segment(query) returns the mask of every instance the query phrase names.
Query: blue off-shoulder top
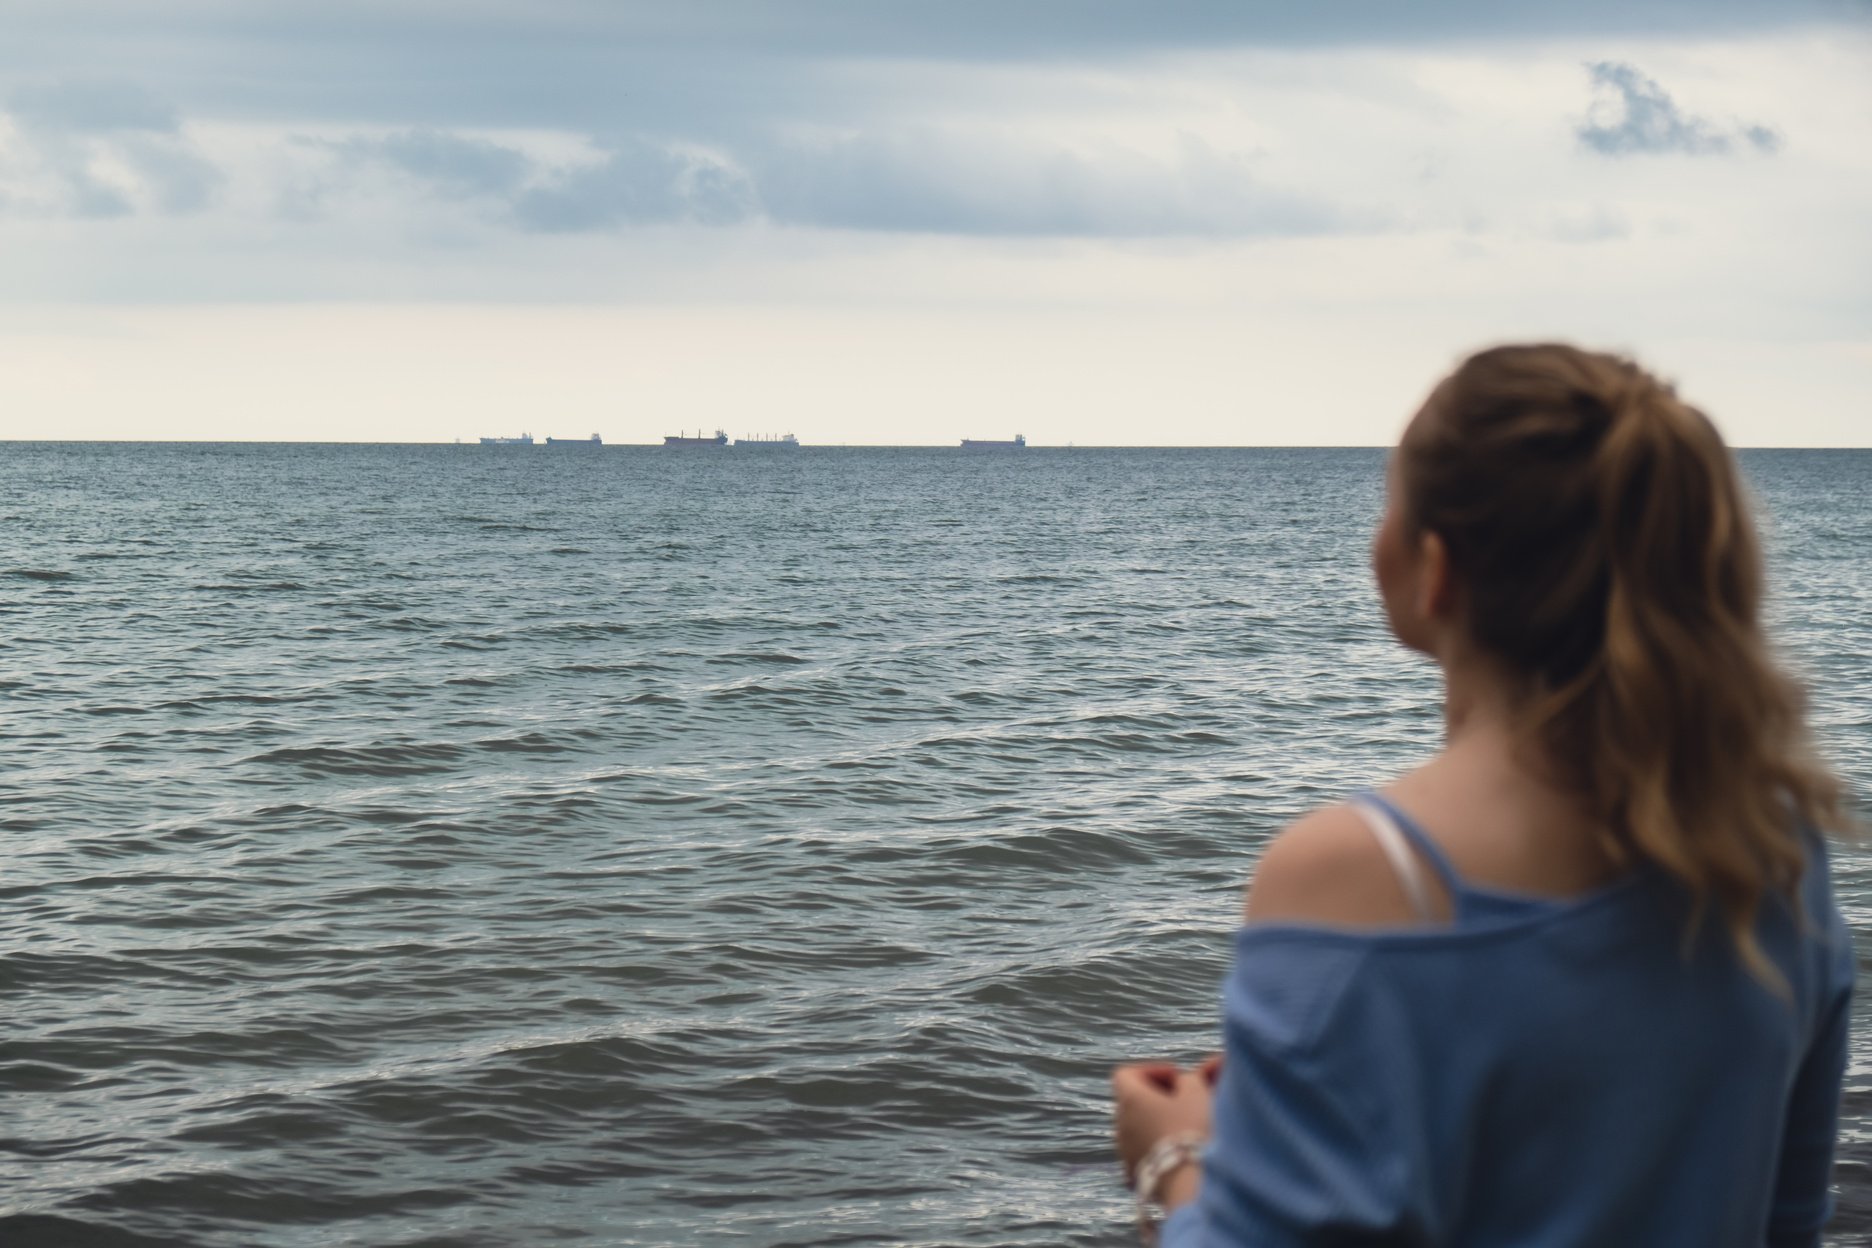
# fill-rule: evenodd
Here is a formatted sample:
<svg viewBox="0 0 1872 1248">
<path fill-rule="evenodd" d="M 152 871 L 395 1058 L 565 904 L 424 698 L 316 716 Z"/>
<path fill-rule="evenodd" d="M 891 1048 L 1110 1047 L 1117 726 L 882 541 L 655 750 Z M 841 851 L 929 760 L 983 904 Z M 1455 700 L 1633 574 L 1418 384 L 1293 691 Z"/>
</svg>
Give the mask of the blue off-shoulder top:
<svg viewBox="0 0 1872 1248">
<path fill-rule="evenodd" d="M 1784 991 L 1765 983 L 1741 961 L 1720 921 L 1692 927 L 1687 899 L 1661 874 L 1642 872 L 1583 898 L 1558 901 L 1470 887 L 1405 813 L 1375 796 L 1443 878 L 1455 907 L 1447 927 L 1379 931 L 1259 924 L 1240 929 L 1223 994 L 1225 1057 L 1199 1199 L 1175 1211 L 1162 1227 L 1165 1248 L 1420 1245 L 1442 1248 L 1811 1248 L 1826 1221 L 1838 1099 L 1846 1059 L 1854 957 L 1833 897 L 1823 842 L 1814 836 L 1797 904 L 1768 899 L 1757 929 L 1763 951 L 1785 979 Z"/>
</svg>

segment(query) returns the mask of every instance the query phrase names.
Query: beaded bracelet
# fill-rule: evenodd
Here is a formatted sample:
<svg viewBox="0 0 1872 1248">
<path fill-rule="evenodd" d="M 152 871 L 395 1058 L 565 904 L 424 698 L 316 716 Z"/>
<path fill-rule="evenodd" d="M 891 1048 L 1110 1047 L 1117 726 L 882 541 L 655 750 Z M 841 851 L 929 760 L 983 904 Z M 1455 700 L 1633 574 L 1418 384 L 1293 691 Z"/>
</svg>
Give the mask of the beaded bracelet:
<svg viewBox="0 0 1872 1248">
<path fill-rule="evenodd" d="M 1157 1199 L 1158 1189 L 1168 1176 L 1185 1165 L 1198 1163 L 1207 1138 L 1199 1132 L 1183 1132 L 1167 1136 L 1157 1141 L 1147 1152 L 1136 1168 L 1134 1188 L 1136 1195 L 1137 1222 L 1139 1233 L 1146 1245 L 1156 1245 L 1158 1225 L 1165 1215 Z"/>
</svg>

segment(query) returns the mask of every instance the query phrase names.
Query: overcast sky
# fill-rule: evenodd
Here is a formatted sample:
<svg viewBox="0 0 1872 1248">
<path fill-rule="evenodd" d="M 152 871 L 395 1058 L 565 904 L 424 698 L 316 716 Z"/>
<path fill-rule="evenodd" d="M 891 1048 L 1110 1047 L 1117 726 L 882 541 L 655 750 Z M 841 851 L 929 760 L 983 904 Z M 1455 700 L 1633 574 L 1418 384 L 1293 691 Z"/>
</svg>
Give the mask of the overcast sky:
<svg viewBox="0 0 1872 1248">
<path fill-rule="evenodd" d="M 1034 444 L 1383 444 L 1437 376 L 1465 351 L 1492 341 L 1551 336 L 1632 351 L 1674 379 L 1741 445 L 1872 445 L 1872 5 L 1863 0 L 1426 0 L 1106 2 L 1102 0 L 451 0 L 165 0 L 8 0 L 0 16 L 0 437 L 446 441 L 523 432 L 649 443 L 680 429 L 796 433 L 805 443 L 941 443 L 1024 432 Z"/>
</svg>

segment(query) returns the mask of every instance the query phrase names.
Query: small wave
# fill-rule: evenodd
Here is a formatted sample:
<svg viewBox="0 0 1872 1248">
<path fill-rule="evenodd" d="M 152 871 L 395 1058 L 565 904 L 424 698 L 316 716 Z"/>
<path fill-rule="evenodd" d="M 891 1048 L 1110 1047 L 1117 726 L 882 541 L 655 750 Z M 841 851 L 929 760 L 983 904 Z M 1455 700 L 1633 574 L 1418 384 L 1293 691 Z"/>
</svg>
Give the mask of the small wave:
<svg viewBox="0 0 1872 1248">
<path fill-rule="evenodd" d="M 467 754 L 464 748 L 453 744 L 439 743 L 427 745 L 404 744 L 354 748 L 336 747 L 286 747 L 251 756 L 243 761 L 249 764 L 290 767 L 308 775 L 364 775 L 383 776 L 429 774 L 447 771 Z"/>
<path fill-rule="evenodd" d="M 376 621 L 374 627 L 380 631 L 411 633 L 421 633 L 430 632 L 441 626 L 439 622 L 417 615 L 406 614 Z M 354 619 L 371 619 L 370 613 L 358 611 L 345 611 L 346 617 Z"/>
<path fill-rule="evenodd" d="M 409 606 L 403 597 L 382 593 L 349 594 L 319 605 L 324 606 L 331 605 L 339 607 L 351 618 L 365 618 L 370 612 L 405 611 Z M 405 618 L 420 619 L 414 616 Z"/>
<path fill-rule="evenodd" d="M 476 748 L 495 753 L 563 753 L 569 750 L 569 746 L 544 734 L 533 732 L 504 737 L 486 739 L 476 743 Z"/>
<path fill-rule="evenodd" d="M 707 694 L 708 700 L 716 702 L 737 702 L 786 696 L 786 690 L 756 682 L 752 682 L 714 690 Z"/>
<path fill-rule="evenodd" d="M 1149 862 L 1153 856 L 1148 849 L 1124 836 L 1058 825 L 1036 833 L 972 839 L 944 844 L 924 853 L 925 857 L 953 867 L 996 871 L 1011 868 L 1038 871 L 1046 874 L 1069 876 L 1086 869 L 1109 868 Z"/>
<path fill-rule="evenodd" d="M 439 643 L 447 648 L 477 651 L 481 651 L 499 648 L 507 642 L 506 634 L 499 633 L 485 634 L 445 639 Z"/>
<path fill-rule="evenodd" d="M 530 635 L 551 639 L 580 640 L 605 640 L 615 637 L 631 635 L 641 631 L 642 626 L 634 623 L 603 621 L 579 621 L 557 624 L 535 630 L 529 630 Z"/>
<path fill-rule="evenodd" d="M 281 592 L 304 591 L 309 587 L 300 582 L 288 580 L 276 581 L 238 580 L 225 582 L 207 582 L 195 584 L 194 588 L 199 591 L 230 592 Z"/>
<path fill-rule="evenodd" d="M 364 823 L 374 826 L 407 826 L 422 822 L 429 817 L 427 812 L 394 807 L 368 806 L 352 810 L 350 814 Z"/>
<path fill-rule="evenodd" d="M 155 709 L 164 710 L 195 710 L 217 705 L 248 705 L 269 706 L 295 703 L 303 699 L 291 695 L 243 694 L 230 693 L 202 695 L 188 698 L 173 699 L 158 703 Z"/>
<path fill-rule="evenodd" d="M 643 790 L 627 794 L 624 800 L 633 804 L 660 806 L 682 806 L 699 804 L 707 800 L 703 795 L 691 792 L 677 792 L 666 790 Z"/>
<path fill-rule="evenodd" d="M 25 1061 L 0 1062 L 0 1090 L 12 1093 L 26 1093 L 68 1090 L 87 1082 L 89 1076 L 85 1072 L 43 1062 Z"/>
<path fill-rule="evenodd" d="M 1084 725 L 1094 725 L 1102 727 L 1133 728 L 1152 730 L 1166 730 L 1172 726 L 1172 722 L 1160 716 L 1122 712 L 1103 712 L 1082 717 L 1075 722 Z"/>
<path fill-rule="evenodd" d="M 983 690 L 967 690 L 951 695 L 951 700 L 974 706 L 988 706 L 1023 701 L 1019 698 Z"/>
<path fill-rule="evenodd" d="M 1141 732 L 1106 732 L 1078 736 L 1056 737 L 1038 743 L 1041 749 L 1064 749 L 1074 753 L 1084 750 L 1125 754 L 1142 753 L 1152 754 L 1167 752 L 1171 747 L 1161 735 Z"/>
<path fill-rule="evenodd" d="M 572 675 L 605 675 L 644 672 L 659 672 L 668 670 L 665 665 L 646 660 L 630 660 L 611 663 L 570 663 L 555 668 L 556 673 Z"/>
<path fill-rule="evenodd" d="M 76 574 L 68 570 L 19 568 L 8 570 L 7 574 L 16 578 L 47 582 L 62 582 L 76 579 Z"/>
<path fill-rule="evenodd" d="M 1192 730 L 1173 735 L 1172 739 L 1181 743 L 1191 744 L 1228 746 L 1236 743 L 1234 738 L 1223 734 L 1202 730 Z"/>
<path fill-rule="evenodd" d="M 1011 1013 L 1049 1013 L 1070 1002 L 1092 1004 L 1122 999 L 1135 993 L 1137 974 L 1133 959 L 1107 959 L 1070 965 L 1042 966 L 988 979 L 966 994 L 967 998 L 983 1006 Z"/>
</svg>

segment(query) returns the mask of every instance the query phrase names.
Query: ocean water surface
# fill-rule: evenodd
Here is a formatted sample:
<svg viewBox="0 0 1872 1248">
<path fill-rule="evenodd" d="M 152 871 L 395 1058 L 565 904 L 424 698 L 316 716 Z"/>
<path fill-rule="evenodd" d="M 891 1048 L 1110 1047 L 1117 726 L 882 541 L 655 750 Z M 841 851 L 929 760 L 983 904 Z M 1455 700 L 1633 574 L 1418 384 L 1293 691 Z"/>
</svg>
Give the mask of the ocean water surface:
<svg viewBox="0 0 1872 1248">
<path fill-rule="evenodd" d="M 1107 1068 L 1118 1059 L 1208 1051 L 1239 890 L 1267 837 L 1300 812 L 1401 770 L 1434 749 L 1440 730 L 1435 672 L 1388 640 L 1366 574 L 1366 543 L 1381 500 L 1382 451 L 719 450 L 12 443 L 0 448 L 0 1003 L 0 1245 L 1120 1245 L 1133 1242 L 1108 1143 Z M 1860 796 L 1872 789 L 1872 452 L 1748 452 L 1742 457 L 1768 522 L 1778 638 L 1805 675 L 1826 750 Z M 1872 1243 L 1872 1028 L 1856 1030 L 1833 1244 Z M 1872 949 L 1872 858 L 1844 849 L 1836 873 L 1862 948 Z"/>
</svg>

